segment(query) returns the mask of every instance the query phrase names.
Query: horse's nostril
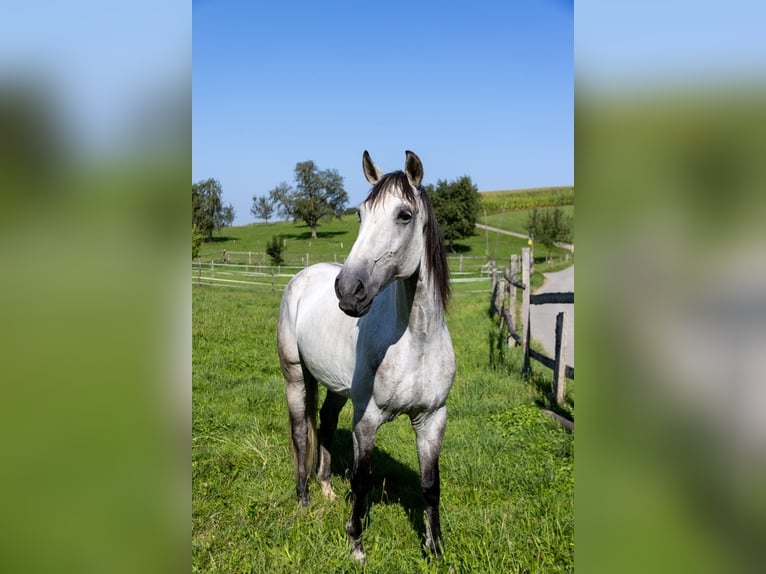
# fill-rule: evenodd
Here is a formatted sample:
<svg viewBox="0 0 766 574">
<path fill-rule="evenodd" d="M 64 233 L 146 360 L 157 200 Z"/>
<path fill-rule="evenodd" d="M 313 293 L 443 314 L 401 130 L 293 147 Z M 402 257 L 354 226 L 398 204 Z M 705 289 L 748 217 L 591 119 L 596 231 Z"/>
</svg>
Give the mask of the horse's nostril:
<svg viewBox="0 0 766 574">
<path fill-rule="evenodd" d="M 359 301 L 365 298 L 366 292 L 366 290 L 362 281 L 358 281 L 358 282 L 353 294 L 356 300 Z"/>
</svg>

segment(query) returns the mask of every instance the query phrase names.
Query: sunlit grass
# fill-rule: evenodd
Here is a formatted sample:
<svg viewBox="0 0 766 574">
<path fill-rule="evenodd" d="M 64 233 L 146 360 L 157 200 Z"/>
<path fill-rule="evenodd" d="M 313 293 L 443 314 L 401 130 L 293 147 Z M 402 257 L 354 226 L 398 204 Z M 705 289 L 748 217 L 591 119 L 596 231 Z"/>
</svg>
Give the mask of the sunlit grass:
<svg viewBox="0 0 766 574">
<path fill-rule="evenodd" d="M 422 552 L 423 522 L 414 434 L 405 416 L 380 428 L 373 460 L 374 486 L 370 496 L 371 506 L 364 536 L 368 557 L 365 572 L 571 572 L 573 568 L 573 437 L 542 414 L 535 405 L 539 390 L 521 379 L 519 349 L 509 349 L 497 343 L 497 324 L 488 318 L 488 293 L 473 293 L 461 285 L 448 316 L 458 361 L 458 374 L 448 402 L 449 418 L 441 461 L 442 487 L 441 509 L 446 548 L 443 560 L 432 560 Z M 200 572 L 345 572 L 361 570 L 350 558 L 344 528 L 350 508 L 345 496 L 349 491 L 348 470 L 352 464 L 349 405 L 342 411 L 335 443 L 332 481 L 339 500 L 325 501 L 314 481 L 309 509 L 299 509 L 295 493 L 283 382 L 276 353 L 275 332 L 279 295 L 262 290 L 193 287 L 193 568 Z"/>
</svg>

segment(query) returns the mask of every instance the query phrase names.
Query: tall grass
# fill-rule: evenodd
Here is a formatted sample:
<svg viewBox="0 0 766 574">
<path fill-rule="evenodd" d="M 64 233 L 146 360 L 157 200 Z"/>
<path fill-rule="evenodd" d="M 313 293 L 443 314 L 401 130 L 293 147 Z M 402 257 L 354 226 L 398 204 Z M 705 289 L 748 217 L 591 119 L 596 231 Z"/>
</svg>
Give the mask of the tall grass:
<svg viewBox="0 0 766 574">
<path fill-rule="evenodd" d="M 488 294 L 472 294 L 458 284 L 448 319 L 458 360 L 458 375 L 448 401 L 449 417 L 441 461 L 442 491 L 441 509 L 446 551 L 442 560 L 431 559 L 422 549 L 424 526 L 414 434 L 405 416 L 380 428 L 373 457 L 374 486 L 369 497 L 371 505 L 363 536 L 369 559 L 363 568 L 351 560 L 344 528 L 349 512 L 349 469 L 352 464 L 350 405 L 342 411 L 333 449 L 332 484 L 339 497 L 334 503 L 325 499 L 313 481 L 310 507 L 301 510 L 297 504 L 290 452 L 284 387 L 274 343 L 279 296 L 268 291 L 193 287 L 193 361 L 192 540 L 193 569 L 197 572 L 565 572 L 573 571 L 573 437 L 543 415 L 535 405 L 541 391 L 521 379 L 519 350 L 507 349 L 498 341 L 496 323 L 487 319 Z"/>
</svg>

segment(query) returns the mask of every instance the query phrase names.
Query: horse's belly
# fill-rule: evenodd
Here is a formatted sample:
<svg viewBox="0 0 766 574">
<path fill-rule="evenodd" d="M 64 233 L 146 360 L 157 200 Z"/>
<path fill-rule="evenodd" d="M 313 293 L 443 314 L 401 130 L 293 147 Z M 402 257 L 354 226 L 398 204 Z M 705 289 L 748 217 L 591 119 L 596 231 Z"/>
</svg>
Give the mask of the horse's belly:
<svg viewBox="0 0 766 574">
<path fill-rule="evenodd" d="M 299 317 L 298 334 L 298 347 L 302 361 L 314 377 L 321 383 L 334 392 L 348 396 L 355 367 L 356 341 L 356 320 L 345 315 L 339 309 L 332 293 L 334 306 L 317 301 L 312 307 L 303 310 Z"/>
<path fill-rule="evenodd" d="M 302 351 L 303 361 L 310 373 L 322 384 L 332 391 L 345 396 L 349 396 L 354 369 L 354 357 L 347 354 L 346 350 L 337 347 L 331 351 L 325 348 L 316 349 L 312 342 L 307 342 Z"/>
</svg>

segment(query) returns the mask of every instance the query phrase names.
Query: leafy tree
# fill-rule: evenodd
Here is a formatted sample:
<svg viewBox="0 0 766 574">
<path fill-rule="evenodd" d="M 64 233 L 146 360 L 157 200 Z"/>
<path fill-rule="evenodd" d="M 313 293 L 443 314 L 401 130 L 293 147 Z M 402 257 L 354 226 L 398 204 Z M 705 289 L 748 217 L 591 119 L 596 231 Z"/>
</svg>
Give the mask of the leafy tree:
<svg viewBox="0 0 766 574">
<path fill-rule="evenodd" d="M 547 249 L 546 259 L 549 260 L 551 251 L 556 242 L 568 242 L 571 238 L 572 227 L 570 218 L 565 217 L 563 211 L 557 207 L 543 210 L 533 209 L 529 214 L 526 227 L 529 235 L 537 243 L 544 245 Z"/>
<path fill-rule="evenodd" d="M 454 181 L 438 180 L 435 187 L 431 184 L 424 187 L 431 196 L 434 209 L 441 230 L 450 250 L 454 253 L 454 240 L 472 236 L 475 231 L 475 225 L 480 209 L 480 200 L 478 190 L 469 176 L 465 175 Z"/>
<path fill-rule="evenodd" d="M 284 182 L 269 192 L 269 196 L 283 216 L 290 217 L 295 221 L 303 220 L 310 228 L 312 240 L 317 238 L 317 226 L 320 219 L 333 216 L 338 217 L 342 215 L 348 200 L 348 196 L 343 186 L 343 178 L 335 169 L 319 170 L 314 161 L 305 161 L 296 163 L 294 175 L 296 185 L 295 189 Z"/>
<path fill-rule="evenodd" d="M 212 240 L 213 231 L 232 224 L 235 214 L 232 205 L 224 205 L 222 199 L 222 189 L 220 183 L 215 179 L 211 178 L 206 180 L 202 180 L 192 185 L 192 222 L 206 241 Z"/>
<path fill-rule="evenodd" d="M 266 252 L 270 257 L 272 265 L 281 265 L 284 260 L 282 256 L 284 248 L 281 236 L 275 234 L 266 245 Z"/>
<path fill-rule="evenodd" d="M 232 205 L 228 204 L 223 207 L 222 221 L 222 225 L 220 227 L 230 226 L 233 222 L 235 218 L 235 213 L 234 209 Z"/>
<path fill-rule="evenodd" d="M 274 213 L 274 204 L 268 197 L 259 197 L 253 196 L 253 205 L 251 209 L 251 212 L 256 218 L 261 219 L 268 223 L 268 221 Z"/>
<path fill-rule="evenodd" d="M 297 163 L 295 169 L 296 189 L 292 198 L 292 207 L 293 217 L 304 221 L 311 229 L 311 238 L 316 240 L 318 221 L 322 218 L 330 216 L 339 217 L 343 212 L 348 201 L 348 196 L 343 186 L 343 178 L 335 169 L 319 170 L 312 160 Z"/>
<path fill-rule="evenodd" d="M 282 182 L 269 192 L 269 199 L 279 214 L 286 220 L 293 218 L 292 203 L 293 190 L 287 182 Z"/>
</svg>

